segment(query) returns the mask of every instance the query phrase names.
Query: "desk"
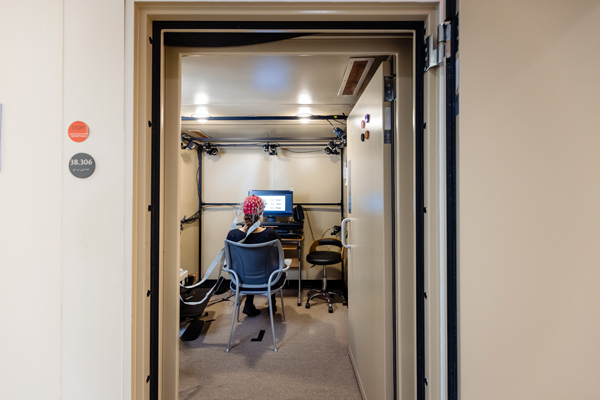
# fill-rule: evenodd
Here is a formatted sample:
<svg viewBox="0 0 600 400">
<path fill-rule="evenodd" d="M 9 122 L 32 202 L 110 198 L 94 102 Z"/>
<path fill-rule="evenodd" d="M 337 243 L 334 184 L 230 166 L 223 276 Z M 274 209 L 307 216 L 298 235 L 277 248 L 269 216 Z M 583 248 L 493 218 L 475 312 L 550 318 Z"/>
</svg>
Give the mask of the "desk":
<svg viewBox="0 0 600 400">
<path fill-rule="evenodd" d="M 180 283 L 184 283 L 184 282 L 188 275 L 188 271 L 180 268 L 180 275 L 179 279 Z"/>
<path fill-rule="evenodd" d="M 302 264 L 302 242 L 304 238 L 303 236 L 299 238 L 282 238 L 281 240 L 284 253 L 287 251 L 296 251 L 296 257 L 285 257 L 293 259 L 292 260 L 291 268 L 298 267 L 298 300 L 297 305 L 300 306 L 301 304 L 301 286 Z"/>
</svg>

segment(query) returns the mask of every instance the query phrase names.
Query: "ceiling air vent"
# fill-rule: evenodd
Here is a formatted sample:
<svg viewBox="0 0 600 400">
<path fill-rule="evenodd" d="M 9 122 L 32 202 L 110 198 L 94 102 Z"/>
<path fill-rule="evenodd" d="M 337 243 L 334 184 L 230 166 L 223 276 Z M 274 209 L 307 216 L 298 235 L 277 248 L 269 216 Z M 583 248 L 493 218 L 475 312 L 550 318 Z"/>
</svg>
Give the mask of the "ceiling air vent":
<svg viewBox="0 0 600 400">
<path fill-rule="evenodd" d="M 374 61 L 374 58 L 350 58 L 347 65 L 338 94 L 338 96 L 355 96 L 360 89 L 370 68 Z"/>
<path fill-rule="evenodd" d="M 210 136 L 201 131 L 197 130 L 189 130 L 189 134 L 190 133 L 197 135 L 198 137 L 205 138 L 210 138 Z"/>
</svg>

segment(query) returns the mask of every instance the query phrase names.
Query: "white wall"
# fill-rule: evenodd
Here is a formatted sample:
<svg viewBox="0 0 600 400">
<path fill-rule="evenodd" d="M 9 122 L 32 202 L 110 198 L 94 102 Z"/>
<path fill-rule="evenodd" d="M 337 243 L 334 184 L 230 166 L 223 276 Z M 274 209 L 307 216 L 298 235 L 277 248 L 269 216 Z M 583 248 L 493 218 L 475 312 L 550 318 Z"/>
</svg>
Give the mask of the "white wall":
<svg viewBox="0 0 600 400">
<path fill-rule="evenodd" d="M 130 270 L 131 238 L 124 237 L 132 222 L 125 217 L 131 201 L 125 201 L 124 69 L 124 3 L 116 0 L 100 0 L 84 2 L 54 0 L 3 3 L 0 18 L 2 62 L 0 66 L 0 101 L 3 105 L 0 184 L 0 264 L 2 269 L 0 351 L 0 398 L 37 399 L 116 399 L 129 396 L 131 294 Z M 68 160 L 79 151 L 93 155 L 97 164 L 95 173 L 88 179 L 74 178 L 67 169 Z M 67 135 L 67 127 L 75 120 L 83 120 L 90 128 L 90 137 L 83 143 L 72 142 Z"/>
<path fill-rule="evenodd" d="M 600 101 L 597 75 L 599 35 L 594 23 L 600 19 L 600 6 L 596 0 L 484 2 L 461 0 L 461 105 L 459 150 L 460 320 L 461 391 L 463 399 L 531 399 L 596 398 L 600 327 L 597 295 L 600 270 L 597 247 L 600 195 L 597 181 L 600 119 L 596 109 Z M 0 398 L 38 399 L 129 398 L 131 236 L 131 116 L 124 111 L 131 111 L 132 75 L 132 47 L 124 48 L 124 2 L 115 0 L 31 0 L 24 2 L 3 1 L 0 25 L 2 62 L 0 66 L 0 102 L 3 106 L 0 170 L 0 355 Z M 89 180 L 77 180 L 66 171 L 67 160 L 79 150 L 91 153 L 99 164 Z M 91 130 L 89 140 L 75 145 L 65 136 L 68 125 L 77 118 L 87 122 Z M 127 16 L 129 46 L 133 36 L 133 14 Z M 133 11 L 133 1 L 127 0 L 128 11 Z M 126 53 L 130 57 L 126 69 L 123 57 Z"/>
<path fill-rule="evenodd" d="M 597 24 L 600 19 L 600 3 L 595 0 L 559 1 L 518 1 L 488 2 L 462 0 L 460 7 L 460 109 L 459 155 L 459 337 L 461 398 L 465 400 L 486 399 L 599 399 L 600 386 L 597 375 L 600 365 L 600 207 L 600 156 L 600 112 L 599 52 L 592 50 L 600 41 Z"/>
<path fill-rule="evenodd" d="M 180 221 L 184 216 L 190 218 L 199 210 L 199 201 L 197 193 L 196 180 L 196 176 L 198 168 L 198 158 L 197 151 L 181 150 L 181 165 L 180 172 L 181 176 L 180 181 L 179 199 Z M 180 247 L 181 251 L 180 264 L 180 268 L 188 271 L 190 275 L 198 273 L 199 241 L 198 235 L 200 222 L 196 221 L 195 222 L 183 225 L 183 229 L 180 234 Z"/>
<path fill-rule="evenodd" d="M 310 152 L 321 149 L 313 147 L 306 148 L 292 147 L 292 151 L 309 151 L 310 153 L 295 153 L 279 149 L 277 156 L 270 156 L 260 148 L 226 148 L 220 148 L 218 156 L 203 156 L 203 201 L 211 203 L 241 203 L 247 194 L 248 188 L 281 190 L 294 189 L 294 203 L 339 203 L 341 199 L 341 165 L 340 156 L 329 156 L 322 152 Z M 232 207 L 206 207 L 203 213 L 202 234 L 202 276 L 220 249 L 235 216 Z M 303 245 L 303 279 L 320 279 L 322 275 L 322 267 L 309 268 L 305 260 L 308 249 L 313 241 L 319 238 L 330 228 L 341 223 L 340 207 L 313 206 L 305 208 L 304 238 Z M 198 163 L 195 151 L 182 150 L 180 205 L 183 214 L 190 216 L 198 209 L 198 201 L 195 176 Z M 185 226 L 181 236 L 181 265 L 196 273 L 198 262 L 198 222 Z M 341 265 L 328 267 L 328 276 L 332 279 L 341 279 Z M 297 279 L 298 269 L 291 269 L 289 275 L 289 279 Z M 331 230 L 324 237 L 330 237 Z M 210 276 L 216 278 L 216 271 Z M 244 220 L 240 216 L 239 223 Z M 286 253 L 289 258 L 293 255 Z"/>
<path fill-rule="evenodd" d="M 72 121 L 83 120 L 90 128 L 90 137 L 83 143 L 74 143 L 63 133 L 63 164 L 75 153 L 82 151 L 91 153 L 96 162 L 96 171 L 90 178 L 83 180 L 74 178 L 66 168 L 62 169 L 63 184 L 62 189 L 62 351 L 62 399 L 79 399 L 84 389 L 88 399 L 120 398 L 123 390 L 123 361 L 130 356 L 121 349 L 124 339 L 129 342 L 124 324 L 130 325 L 130 318 L 124 319 L 124 295 L 131 290 L 125 287 L 124 276 L 130 268 L 124 262 L 125 237 L 123 228 L 132 221 L 125 221 L 124 104 L 124 13 L 123 2 L 118 0 L 87 2 L 69 0 L 65 3 L 64 24 L 64 66 L 63 131 Z"/>
<path fill-rule="evenodd" d="M 3 107 L 0 145 L 0 283 L 0 399 L 58 399 L 60 394 L 61 356 L 61 226 L 62 172 L 66 167 L 66 160 L 62 156 L 62 110 L 62 28 L 63 8 L 62 1 L 31 1 L 27 2 L 11 2 L 10 12 L 4 12 L 8 2 L 3 2 L 0 14 L 0 52 L 3 56 L 0 65 L 0 103 Z"/>
</svg>

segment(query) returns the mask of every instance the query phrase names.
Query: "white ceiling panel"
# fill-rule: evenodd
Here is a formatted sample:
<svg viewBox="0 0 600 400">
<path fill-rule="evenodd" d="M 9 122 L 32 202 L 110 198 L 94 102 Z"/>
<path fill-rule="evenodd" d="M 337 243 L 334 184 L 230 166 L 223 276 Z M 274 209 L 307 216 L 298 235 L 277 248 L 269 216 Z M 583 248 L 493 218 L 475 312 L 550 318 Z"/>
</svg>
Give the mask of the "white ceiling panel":
<svg viewBox="0 0 600 400">
<path fill-rule="evenodd" d="M 213 104 L 217 105 L 240 104 L 259 104 L 275 106 L 282 104 L 304 105 L 321 104 L 355 104 L 356 96 L 346 96 L 338 97 L 337 95 L 349 57 L 345 56 L 325 56 L 261 55 L 198 55 L 182 57 L 182 106 Z"/>
<path fill-rule="evenodd" d="M 293 116 L 306 113 L 314 115 L 349 115 L 359 96 L 337 96 L 350 55 L 304 55 L 216 54 L 211 55 L 187 55 L 182 58 L 182 98 L 181 117 L 190 117 L 194 114 L 208 115 L 212 117 L 259 116 Z M 307 124 L 296 121 L 221 122 L 209 121 L 203 124 L 192 121 L 182 121 L 182 131 L 188 133 L 194 130 L 199 130 L 214 138 L 251 137 L 334 137 L 331 125 L 325 121 L 312 121 Z M 378 59 L 370 69 L 374 71 L 382 59 Z"/>
</svg>

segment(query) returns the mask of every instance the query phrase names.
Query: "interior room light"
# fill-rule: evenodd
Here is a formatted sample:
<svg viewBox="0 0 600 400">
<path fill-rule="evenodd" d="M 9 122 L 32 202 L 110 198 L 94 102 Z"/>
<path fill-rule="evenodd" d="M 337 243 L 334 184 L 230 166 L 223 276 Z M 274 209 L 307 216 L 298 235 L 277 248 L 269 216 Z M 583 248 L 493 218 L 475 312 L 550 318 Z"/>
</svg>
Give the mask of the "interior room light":
<svg viewBox="0 0 600 400">
<path fill-rule="evenodd" d="M 312 96 L 307 92 L 300 92 L 298 96 L 298 100 L 297 100 L 299 104 L 303 104 L 310 105 L 313 103 L 312 100 Z"/>
<path fill-rule="evenodd" d="M 192 117 L 195 118 L 196 118 L 197 122 L 202 123 L 206 123 L 210 117 L 209 115 L 203 114 L 193 114 Z"/>
<path fill-rule="evenodd" d="M 303 123 L 307 123 L 310 122 L 312 116 L 313 115 L 308 113 L 304 113 L 302 114 L 297 114 L 296 117 L 300 119 L 298 120 Z"/>
</svg>

